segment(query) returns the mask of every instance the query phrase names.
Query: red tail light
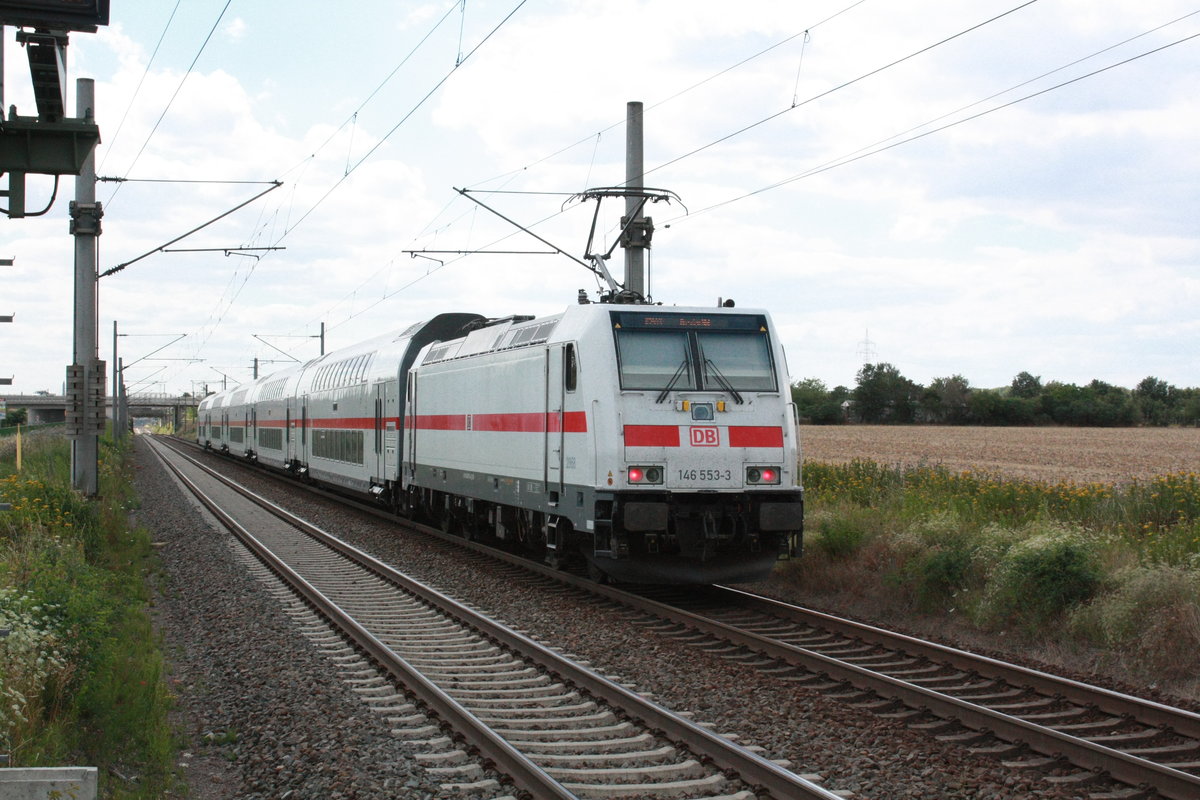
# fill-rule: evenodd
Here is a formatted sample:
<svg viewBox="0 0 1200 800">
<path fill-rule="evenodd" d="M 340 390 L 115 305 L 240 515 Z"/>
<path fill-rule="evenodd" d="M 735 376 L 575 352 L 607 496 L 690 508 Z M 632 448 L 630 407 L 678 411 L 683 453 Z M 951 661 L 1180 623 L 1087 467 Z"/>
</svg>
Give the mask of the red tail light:
<svg viewBox="0 0 1200 800">
<path fill-rule="evenodd" d="M 781 472 L 779 468 L 775 467 L 747 467 L 745 473 L 745 481 L 747 485 L 776 485 L 780 483 Z"/>
</svg>

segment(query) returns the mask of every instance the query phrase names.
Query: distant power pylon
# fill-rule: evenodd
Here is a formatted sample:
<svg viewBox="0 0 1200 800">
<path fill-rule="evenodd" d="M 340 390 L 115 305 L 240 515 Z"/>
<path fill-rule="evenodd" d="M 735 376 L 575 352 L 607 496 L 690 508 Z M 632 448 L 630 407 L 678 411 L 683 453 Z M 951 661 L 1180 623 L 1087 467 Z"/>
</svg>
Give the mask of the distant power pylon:
<svg viewBox="0 0 1200 800">
<path fill-rule="evenodd" d="M 876 358 L 876 352 L 874 348 L 874 344 L 869 337 L 869 330 L 865 330 L 864 339 L 859 342 L 859 348 L 857 352 L 860 358 L 861 363 L 866 364 L 873 363 Z"/>
</svg>

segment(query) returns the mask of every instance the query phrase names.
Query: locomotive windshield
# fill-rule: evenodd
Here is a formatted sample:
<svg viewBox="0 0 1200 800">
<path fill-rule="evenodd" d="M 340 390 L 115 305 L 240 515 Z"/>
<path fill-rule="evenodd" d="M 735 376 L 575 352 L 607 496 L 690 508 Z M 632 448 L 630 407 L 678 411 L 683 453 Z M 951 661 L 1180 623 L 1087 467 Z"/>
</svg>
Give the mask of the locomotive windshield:
<svg viewBox="0 0 1200 800">
<path fill-rule="evenodd" d="M 621 388 L 628 390 L 697 390 L 728 391 L 736 396 L 739 391 L 775 391 L 777 387 L 765 318 L 760 315 L 712 315 L 633 312 L 612 312 L 617 351 Z"/>
</svg>

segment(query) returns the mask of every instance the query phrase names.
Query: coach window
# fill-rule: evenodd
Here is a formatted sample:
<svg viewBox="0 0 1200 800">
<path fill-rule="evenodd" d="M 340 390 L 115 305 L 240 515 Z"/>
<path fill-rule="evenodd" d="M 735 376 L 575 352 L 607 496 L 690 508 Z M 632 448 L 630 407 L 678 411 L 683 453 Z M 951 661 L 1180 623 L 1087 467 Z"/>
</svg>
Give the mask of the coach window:
<svg viewBox="0 0 1200 800">
<path fill-rule="evenodd" d="M 577 389 L 577 372 L 578 370 L 574 343 L 568 343 L 564 350 L 564 382 L 566 391 L 573 392 Z"/>
</svg>

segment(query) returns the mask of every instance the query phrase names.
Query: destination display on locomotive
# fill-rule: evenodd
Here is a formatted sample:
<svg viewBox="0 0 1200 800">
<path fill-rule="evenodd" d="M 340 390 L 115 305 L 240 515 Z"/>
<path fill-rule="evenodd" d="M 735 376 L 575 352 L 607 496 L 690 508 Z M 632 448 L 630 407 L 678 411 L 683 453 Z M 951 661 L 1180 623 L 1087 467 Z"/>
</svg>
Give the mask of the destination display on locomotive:
<svg viewBox="0 0 1200 800">
<path fill-rule="evenodd" d="M 766 331 L 766 320 L 763 315 L 749 314 L 732 314 L 708 315 L 618 311 L 613 311 L 612 315 L 615 328 L 642 328 L 675 329 L 705 328 L 719 330 L 735 330 Z"/>
</svg>

